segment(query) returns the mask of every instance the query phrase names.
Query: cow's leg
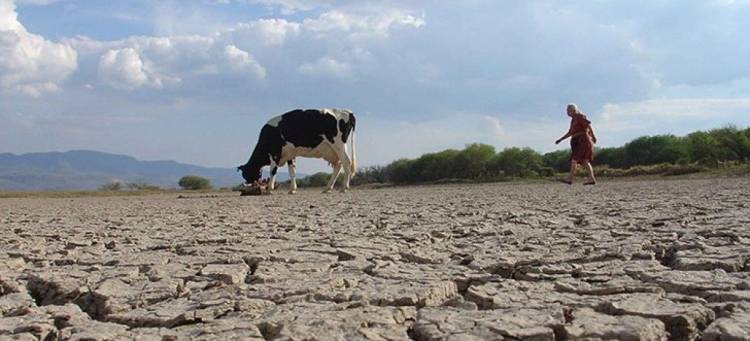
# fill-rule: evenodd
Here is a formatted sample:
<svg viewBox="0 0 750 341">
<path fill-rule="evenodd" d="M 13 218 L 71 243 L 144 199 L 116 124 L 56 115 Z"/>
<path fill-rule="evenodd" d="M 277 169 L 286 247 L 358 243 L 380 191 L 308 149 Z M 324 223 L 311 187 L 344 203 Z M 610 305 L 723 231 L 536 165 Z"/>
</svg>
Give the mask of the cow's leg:
<svg viewBox="0 0 750 341">
<path fill-rule="evenodd" d="M 351 161 L 346 151 L 346 147 L 344 144 L 344 151 L 340 154 L 341 163 L 343 167 L 345 174 L 344 183 L 341 189 L 341 192 L 344 193 L 349 189 L 350 185 L 350 181 L 352 176 L 351 171 Z"/>
<path fill-rule="evenodd" d="M 341 162 L 337 162 L 337 163 L 333 165 L 333 172 L 328 184 L 326 188 L 323 193 L 330 193 L 332 190 L 341 171 L 342 166 Z"/>
<path fill-rule="evenodd" d="M 297 189 L 296 178 L 296 165 L 294 159 L 287 161 L 289 175 L 290 177 L 290 183 L 291 181 L 290 187 L 289 194 L 295 194 Z"/>
<path fill-rule="evenodd" d="M 278 166 L 272 164 L 270 174 L 270 178 L 268 184 L 268 190 L 274 190 L 275 188 L 275 183 Z"/>
</svg>

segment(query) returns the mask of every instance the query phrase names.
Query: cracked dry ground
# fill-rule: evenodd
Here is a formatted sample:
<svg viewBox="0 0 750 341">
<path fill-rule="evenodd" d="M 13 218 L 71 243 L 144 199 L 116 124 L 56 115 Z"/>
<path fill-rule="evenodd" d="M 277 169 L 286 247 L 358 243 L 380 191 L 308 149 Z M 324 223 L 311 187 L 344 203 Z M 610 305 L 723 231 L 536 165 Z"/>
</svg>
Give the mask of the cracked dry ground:
<svg viewBox="0 0 750 341">
<path fill-rule="evenodd" d="M 136 197 L 0 200 L 0 339 L 36 340 L 202 339 L 291 340 L 311 339 L 422 340 L 583 339 L 656 340 L 750 340 L 750 178 L 740 179 L 624 182 L 604 183 L 593 188 L 555 184 L 499 184 L 394 188 L 325 195 L 314 192 L 243 198 L 234 193 L 179 199 L 176 194 Z"/>
</svg>

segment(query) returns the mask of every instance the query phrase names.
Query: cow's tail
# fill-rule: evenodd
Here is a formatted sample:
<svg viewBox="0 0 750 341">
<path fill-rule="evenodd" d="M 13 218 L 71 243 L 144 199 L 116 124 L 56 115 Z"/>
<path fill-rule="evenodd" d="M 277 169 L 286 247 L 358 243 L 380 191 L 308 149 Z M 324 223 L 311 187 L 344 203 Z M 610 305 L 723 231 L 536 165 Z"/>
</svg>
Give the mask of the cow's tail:
<svg viewBox="0 0 750 341">
<path fill-rule="evenodd" d="M 351 155 L 350 172 L 351 176 L 354 176 L 356 172 L 356 162 L 355 139 L 355 132 L 356 120 L 353 114 L 350 114 L 351 140 Z"/>
</svg>

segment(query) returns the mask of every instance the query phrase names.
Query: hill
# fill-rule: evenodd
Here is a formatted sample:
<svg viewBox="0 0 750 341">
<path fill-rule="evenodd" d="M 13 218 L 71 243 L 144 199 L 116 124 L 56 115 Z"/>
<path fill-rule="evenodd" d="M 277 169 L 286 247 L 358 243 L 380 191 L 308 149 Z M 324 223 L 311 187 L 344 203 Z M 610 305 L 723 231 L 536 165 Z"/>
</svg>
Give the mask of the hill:
<svg viewBox="0 0 750 341">
<path fill-rule="evenodd" d="M 168 188 L 177 187 L 178 179 L 185 175 L 196 175 L 208 178 L 214 187 L 235 186 L 243 181 L 241 175 L 233 168 L 212 168 L 180 163 L 173 161 L 140 161 L 131 156 L 84 150 L 76 150 L 65 152 L 30 153 L 18 155 L 9 153 L 0 153 L 0 190 L 21 191 L 50 190 L 89 190 L 113 182 L 143 182 Z M 288 174 L 279 172 L 279 181 L 288 179 Z"/>
</svg>

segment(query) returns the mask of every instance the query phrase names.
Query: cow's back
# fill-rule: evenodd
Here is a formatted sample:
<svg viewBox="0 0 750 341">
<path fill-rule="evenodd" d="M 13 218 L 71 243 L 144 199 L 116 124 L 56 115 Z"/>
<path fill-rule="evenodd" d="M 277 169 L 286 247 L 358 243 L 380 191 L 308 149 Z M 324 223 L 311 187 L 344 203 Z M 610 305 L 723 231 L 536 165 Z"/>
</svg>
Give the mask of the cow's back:
<svg viewBox="0 0 750 341">
<path fill-rule="evenodd" d="M 268 125 L 277 124 L 280 132 L 284 140 L 299 147 L 315 148 L 322 142 L 325 137 L 330 143 L 334 143 L 334 139 L 338 133 L 336 116 L 326 111 L 313 109 L 307 110 L 298 109 L 286 113 L 269 121 Z"/>
</svg>

